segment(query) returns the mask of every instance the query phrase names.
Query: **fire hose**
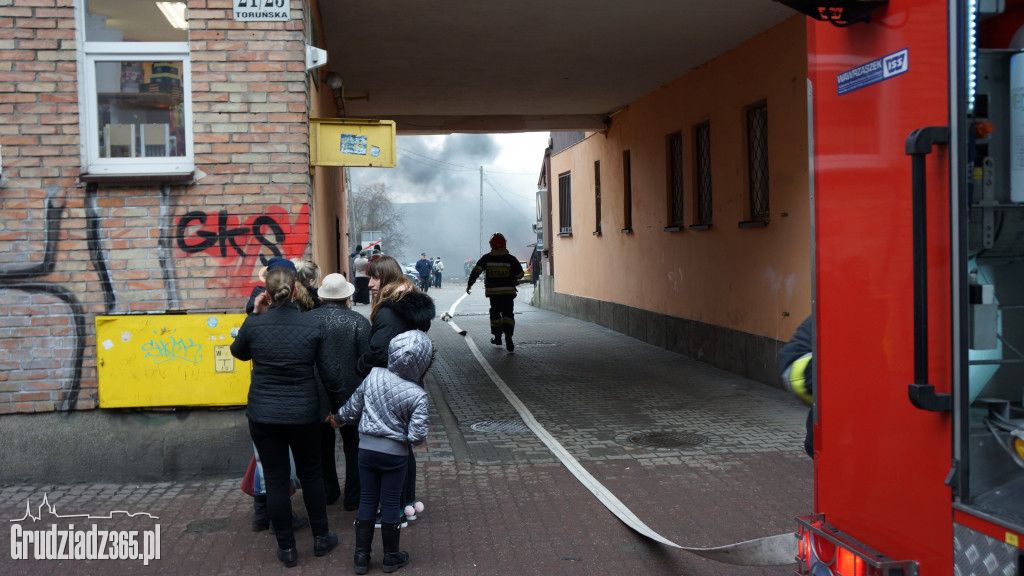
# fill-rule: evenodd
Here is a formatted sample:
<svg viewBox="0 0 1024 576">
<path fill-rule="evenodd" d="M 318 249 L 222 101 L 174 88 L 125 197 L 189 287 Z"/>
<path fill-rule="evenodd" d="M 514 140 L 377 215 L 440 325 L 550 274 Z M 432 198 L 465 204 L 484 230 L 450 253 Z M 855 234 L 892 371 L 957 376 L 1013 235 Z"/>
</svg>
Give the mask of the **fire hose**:
<svg viewBox="0 0 1024 576">
<path fill-rule="evenodd" d="M 538 423 L 526 406 L 522 403 L 488 362 L 470 336 L 464 340 L 474 356 L 496 386 L 518 413 L 527 427 L 539 438 L 558 460 L 611 512 L 634 531 L 654 541 L 722 563 L 746 566 L 774 566 L 794 563 L 798 552 L 798 542 L 793 532 L 784 533 L 717 547 L 706 548 L 681 546 L 664 537 L 646 525 L 623 503 L 592 475 L 542 426 Z M 469 294 L 460 297 L 441 318 L 459 334 L 465 337 L 467 333 L 453 322 L 456 308 Z"/>
</svg>

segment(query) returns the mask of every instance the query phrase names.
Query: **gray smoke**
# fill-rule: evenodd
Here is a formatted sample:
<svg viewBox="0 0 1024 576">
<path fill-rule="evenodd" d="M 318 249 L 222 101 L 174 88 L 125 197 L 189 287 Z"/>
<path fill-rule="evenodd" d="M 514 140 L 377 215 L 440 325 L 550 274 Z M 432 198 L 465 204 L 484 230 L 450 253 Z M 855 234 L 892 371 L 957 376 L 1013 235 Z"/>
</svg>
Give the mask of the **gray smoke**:
<svg viewBox="0 0 1024 576">
<path fill-rule="evenodd" d="M 397 137 L 398 155 L 396 168 L 354 168 L 350 170 L 353 188 L 383 181 L 403 209 L 407 241 L 400 254 L 391 253 L 402 262 L 415 262 L 423 251 L 430 257 L 441 257 L 445 263 L 445 279 L 464 278 L 463 264 L 466 259 L 475 259 L 489 250 L 488 241 L 493 233 L 500 232 L 507 238 L 509 252 L 527 261 L 537 238 L 531 227 L 536 219 L 535 196 L 544 153 L 543 146 L 536 149 L 536 164 L 532 174 L 526 172 L 511 174 L 498 169 L 489 169 L 502 151 L 498 139 L 494 135 L 454 134 L 447 136 L 401 136 Z M 480 220 L 481 187 L 479 166 L 484 166 L 482 239 Z"/>
</svg>

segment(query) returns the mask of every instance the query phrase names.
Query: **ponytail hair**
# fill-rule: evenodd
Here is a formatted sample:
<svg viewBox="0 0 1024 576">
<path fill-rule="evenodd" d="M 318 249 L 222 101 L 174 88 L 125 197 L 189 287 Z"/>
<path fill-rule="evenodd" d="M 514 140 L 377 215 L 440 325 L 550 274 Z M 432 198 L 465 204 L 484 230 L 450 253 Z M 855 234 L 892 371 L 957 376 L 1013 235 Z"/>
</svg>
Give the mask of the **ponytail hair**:
<svg viewBox="0 0 1024 576">
<path fill-rule="evenodd" d="M 294 290 L 296 276 L 292 271 L 282 267 L 277 267 L 270 270 L 266 273 L 266 290 L 273 304 L 279 304 L 291 301 Z"/>
<path fill-rule="evenodd" d="M 296 267 L 297 295 L 296 300 L 301 311 L 305 312 L 311 310 L 317 306 L 309 291 L 310 284 L 319 281 L 320 270 L 318 266 L 311 261 L 296 258 L 291 261 Z"/>
</svg>

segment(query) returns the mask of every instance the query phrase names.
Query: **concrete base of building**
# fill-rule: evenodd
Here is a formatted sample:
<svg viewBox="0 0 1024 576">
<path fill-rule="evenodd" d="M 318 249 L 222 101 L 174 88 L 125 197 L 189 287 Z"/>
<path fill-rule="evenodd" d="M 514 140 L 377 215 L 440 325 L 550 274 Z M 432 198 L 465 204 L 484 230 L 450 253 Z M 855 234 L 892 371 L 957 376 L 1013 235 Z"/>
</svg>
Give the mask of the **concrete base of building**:
<svg viewBox="0 0 1024 576">
<path fill-rule="evenodd" d="M 65 413 L 12 414 L 0 417 L 0 435 L 5 446 L 0 452 L 0 485 L 29 484 L 66 484 L 88 482 L 145 482 L 182 481 L 201 478 L 243 476 L 252 451 L 244 409 L 187 409 L 170 412 L 131 412 L 98 409 Z"/>
<path fill-rule="evenodd" d="M 777 388 L 782 388 L 777 366 L 778 351 L 785 343 L 774 339 L 688 319 L 663 314 L 611 302 L 554 292 L 552 276 L 541 276 L 537 282 L 532 301 L 533 306 L 597 324 L 648 343 L 712 365 L 716 367 Z"/>
</svg>

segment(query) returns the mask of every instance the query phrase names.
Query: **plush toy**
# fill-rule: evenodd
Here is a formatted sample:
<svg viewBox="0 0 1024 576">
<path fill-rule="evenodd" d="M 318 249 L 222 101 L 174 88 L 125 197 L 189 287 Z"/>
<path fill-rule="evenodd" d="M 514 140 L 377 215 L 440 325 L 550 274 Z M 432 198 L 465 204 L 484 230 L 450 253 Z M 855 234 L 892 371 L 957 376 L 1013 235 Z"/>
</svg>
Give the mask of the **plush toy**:
<svg viewBox="0 0 1024 576">
<path fill-rule="evenodd" d="M 408 521 L 409 520 L 416 520 L 418 514 L 423 512 L 424 507 L 423 502 L 417 501 L 413 503 L 408 505 L 404 509 L 404 513 Z"/>
</svg>

